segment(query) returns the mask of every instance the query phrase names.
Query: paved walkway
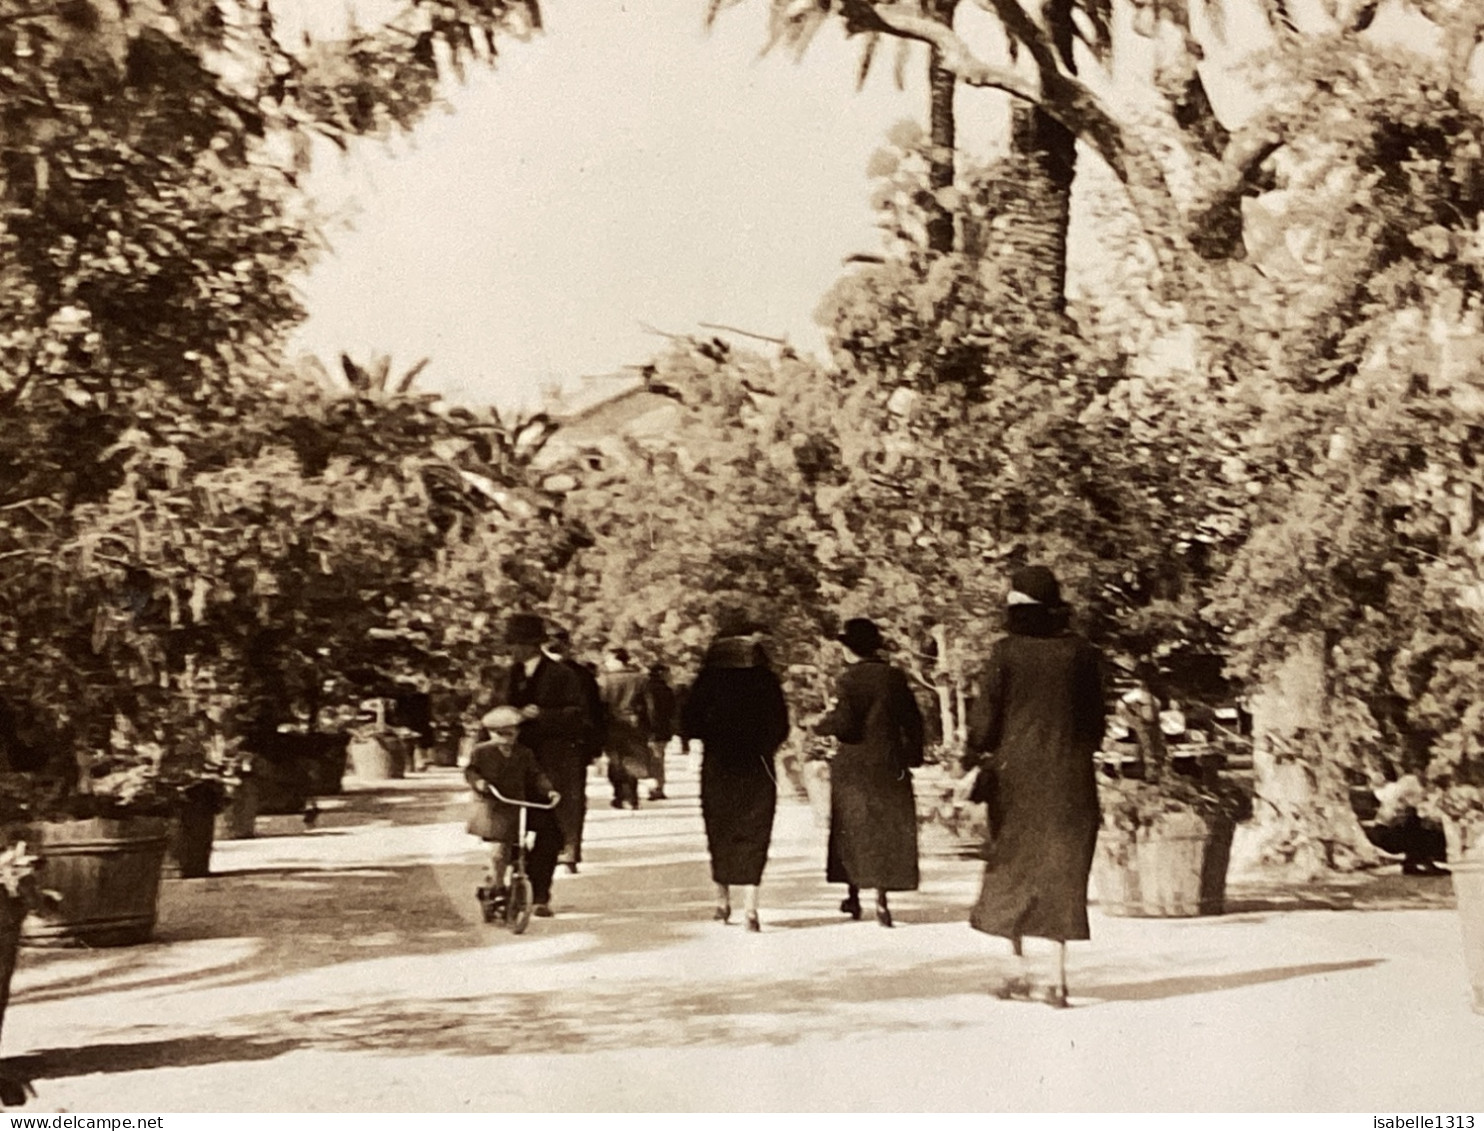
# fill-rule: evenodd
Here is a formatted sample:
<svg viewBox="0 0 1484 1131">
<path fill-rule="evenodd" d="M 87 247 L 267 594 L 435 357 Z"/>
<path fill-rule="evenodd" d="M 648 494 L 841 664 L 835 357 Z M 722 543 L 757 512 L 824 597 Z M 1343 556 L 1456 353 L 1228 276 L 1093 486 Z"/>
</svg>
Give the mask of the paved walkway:
<svg viewBox="0 0 1484 1131">
<path fill-rule="evenodd" d="M 1181 922 L 1093 917 L 1093 942 L 1072 947 L 1072 1010 L 997 1001 L 986 992 L 1004 969 L 1004 945 L 965 926 L 978 866 L 928 837 L 922 891 L 896 899 L 897 929 L 844 921 L 835 908 L 842 893 L 822 883 L 823 838 L 805 804 L 781 802 L 763 902 L 763 933 L 714 924 L 694 776 L 679 774 L 670 800 L 632 813 L 608 808 L 606 782 L 593 778 L 586 864 L 578 876 L 558 875 L 555 920 L 536 920 L 523 938 L 480 923 L 473 899 L 481 853 L 462 831 L 463 792 L 456 770 L 380 786 L 354 786 L 308 833 L 294 817 L 263 820 L 259 839 L 218 844 L 211 879 L 166 882 L 156 943 L 107 952 L 23 952 L 3 1033 L 6 1058 L 36 1077 L 35 1111 L 555 1110 L 1484 1111 L 1484 1018 L 1469 1011 L 1458 924 L 1445 881 L 1373 881 L 1303 891 L 1237 886 L 1227 916 Z"/>
</svg>

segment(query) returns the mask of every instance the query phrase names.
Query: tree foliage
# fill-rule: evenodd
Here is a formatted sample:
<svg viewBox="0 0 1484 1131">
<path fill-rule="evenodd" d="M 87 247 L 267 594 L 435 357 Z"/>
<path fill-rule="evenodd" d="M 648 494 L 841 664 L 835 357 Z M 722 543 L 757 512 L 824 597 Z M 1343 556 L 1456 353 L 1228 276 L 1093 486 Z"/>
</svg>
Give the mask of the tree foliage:
<svg viewBox="0 0 1484 1131">
<path fill-rule="evenodd" d="M 531 0 L 411 0 L 387 23 L 331 41 L 286 41 L 267 2 L 167 4 L 81 0 L 53 6 L 4 0 L 0 8 L 0 388 L 8 426 L 0 441 L 0 737 L 11 769 L 81 767 L 83 784 L 120 803 L 185 780 L 249 729 L 303 718 L 316 702 L 475 674 L 488 659 L 484 623 L 509 603 L 534 599 L 573 548 L 554 499 L 529 485 L 524 467 L 549 428 L 539 420 L 524 429 L 408 394 L 413 376 L 349 367 L 350 392 L 314 387 L 283 362 L 284 337 L 303 313 L 291 284 L 318 248 L 313 212 L 298 186 L 316 135 L 344 145 L 352 136 L 410 127 L 436 98 L 440 80 L 494 59 L 499 39 L 539 28 L 539 11 Z"/>
</svg>

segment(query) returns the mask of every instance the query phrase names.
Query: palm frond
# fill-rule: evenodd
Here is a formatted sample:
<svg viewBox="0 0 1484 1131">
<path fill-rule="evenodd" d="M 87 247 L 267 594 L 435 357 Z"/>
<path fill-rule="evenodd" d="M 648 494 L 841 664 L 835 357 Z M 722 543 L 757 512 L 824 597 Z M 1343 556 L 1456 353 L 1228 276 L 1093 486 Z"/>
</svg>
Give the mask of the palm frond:
<svg viewBox="0 0 1484 1131">
<path fill-rule="evenodd" d="M 876 33 L 867 35 L 863 44 L 857 68 L 856 85 L 858 90 L 863 88 L 871 68 L 880 40 L 880 35 Z"/>
<path fill-rule="evenodd" d="M 424 357 L 407 370 L 398 380 L 393 391 L 399 395 L 407 393 L 417 378 L 430 362 L 430 357 Z"/>
<path fill-rule="evenodd" d="M 354 361 L 346 353 L 342 352 L 340 358 L 342 370 L 350 387 L 354 390 L 360 392 L 370 391 L 370 376 Z"/>
</svg>

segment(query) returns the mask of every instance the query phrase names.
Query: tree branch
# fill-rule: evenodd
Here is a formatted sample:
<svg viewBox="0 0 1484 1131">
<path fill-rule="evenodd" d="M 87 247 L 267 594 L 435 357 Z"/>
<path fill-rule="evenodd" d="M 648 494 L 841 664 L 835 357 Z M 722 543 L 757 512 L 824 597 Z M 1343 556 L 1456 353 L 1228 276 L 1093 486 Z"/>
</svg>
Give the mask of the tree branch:
<svg viewBox="0 0 1484 1131">
<path fill-rule="evenodd" d="M 939 53 L 940 64 L 968 86 L 996 89 L 1038 107 L 1091 147 L 1127 188 L 1136 213 L 1151 237 L 1159 230 L 1182 232 L 1178 209 L 1162 169 L 1152 152 L 1136 140 L 1087 85 L 1060 68 L 1049 40 L 1021 11 L 1016 27 L 1027 26 L 1033 42 L 1025 45 L 1042 61 L 1036 78 L 1029 78 L 1012 68 L 991 64 L 978 57 L 957 31 L 922 14 L 916 5 L 894 2 L 868 4 L 879 24 L 894 35 L 928 44 Z M 991 4 L 1019 8 L 1012 0 L 984 0 Z"/>
</svg>

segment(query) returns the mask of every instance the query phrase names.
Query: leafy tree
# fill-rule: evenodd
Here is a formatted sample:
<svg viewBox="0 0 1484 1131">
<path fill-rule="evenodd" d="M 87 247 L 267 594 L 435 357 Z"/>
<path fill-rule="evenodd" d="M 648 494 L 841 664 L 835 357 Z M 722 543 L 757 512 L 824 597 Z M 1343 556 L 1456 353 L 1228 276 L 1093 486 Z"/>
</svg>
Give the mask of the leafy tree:
<svg viewBox="0 0 1484 1131">
<path fill-rule="evenodd" d="M 1151 83 L 1137 102 L 1113 100 L 1104 62 L 1113 44 L 1111 4 L 1078 2 L 1072 19 L 1083 46 L 1075 73 L 1055 47 L 1054 13 L 986 0 L 1025 66 L 991 64 L 959 33 L 916 5 L 844 0 L 827 4 L 774 6 L 780 36 L 803 36 L 822 21 L 841 20 L 852 33 L 900 36 L 931 44 L 963 83 L 1000 89 L 1056 118 L 1110 169 L 1127 194 L 1128 216 L 1111 196 L 1094 199 L 1109 281 L 1077 315 L 1083 338 L 1118 341 L 1133 358 L 1132 375 L 1087 406 L 1083 420 L 1114 408 L 1128 415 L 1124 472 L 1161 496 L 1176 537 L 1204 563 L 1186 578 L 1184 606 L 1205 592 L 1215 600 L 1191 627 L 1201 635 L 1223 632 L 1233 672 L 1250 682 L 1267 732 L 1259 744 L 1260 806 L 1269 854 L 1307 871 L 1371 856 L 1345 804 L 1344 773 L 1389 750 L 1393 762 L 1451 748 L 1453 760 L 1435 764 L 1439 782 L 1455 781 L 1459 738 L 1406 719 L 1464 716 L 1439 710 L 1418 673 L 1399 677 L 1390 657 L 1418 651 L 1378 630 L 1374 610 L 1388 593 L 1448 602 L 1441 566 L 1431 588 L 1385 581 L 1417 569 L 1418 545 L 1403 523 L 1425 520 L 1338 486 L 1326 461 L 1362 406 L 1392 407 L 1371 395 L 1363 375 L 1395 356 L 1393 310 L 1460 341 L 1472 333 L 1476 280 L 1458 250 L 1472 245 L 1478 218 L 1478 105 L 1468 75 L 1484 16 L 1458 5 L 1341 3 L 1311 6 L 1307 16 L 1279 3 L 1262 7 L 1270 42 L 1250 80 L 1258 109 L 1241 122 L 1223 121 L 1202 83 L 1201 70 L 1232 60 L 1216 4 L 1198 22 L 1184 3 L 1137 5 L 1134 27 L 1155 49 Z M 1441 432 L 1419 436 L 1411 473 L 1449 464 L 1440 435 L 1469 426 L 1466 410 L 1450 399 L 1435 408 Z M 1384 25 L 1401 10 L 1432 25 L 1436 49 L 1427 55 L 1402 52 Z M 1422 649 L 1459 680 L 1458 656 L 1471 653 L 1466 619 L 1447 618 L 1454 640 Z M 932 363 L 960 365 L 975 346 L 946 323 Z M 1457 294 L 1446 303 L 1433 297 L 1442 262 Z M 1331 553 L 1305 527 L 1322 529 L 1355 554 Z M 1432 605 L 1393 614 L 1391 624 L 1439 615 Z M 1468 477 L 1455 471 L 1446 491 L 1469 495 Z M 1350 471 L 1346 486 L 1374 478 Z"/>
<path fill-rule="evenodd" d="M 315 401 L 286 371 L 281 347 L 301 312 L 290 282 L 316 248 L 312 214 L 298 187 L 314 135 L 334 139 L 411 126 L 435 98 L 439 79 L 494 56 L 498 38 L 540 27 L 534 2 L 413 0 L 389 23 L 333 42 L 284 43 L 269 4 L 114 5 L 104 0 L 37 6 L 9 0 L 0 5 L 0 286 L 0 395 L 10 424 L 0 442 L 0 646 L 9 657 L 0 694 L 13 721 L 2 737 L 12 766 L 33 767 L 51 751 L 108 768 L 121 741 L 147 762 L 199 764 L 205 732 L 237 725 L 248 701 L 296 694 L 297 671 L 331 668 L 342 681 L 362 684 L 445 658 L 451 637 L 435 630 L 413 648 L 411 624 L 435 615 L 452 625 L 517 593 L 526 582 L 499 572 L 482 584 L 469 558 L 489 553 L 520 573 L 523 548 L 544 538 L 544 504 L 514 508 L 527 489 L 518 464 L 490 447 L 504 425 L 441 413 L 427 401 L 356 397 Z"/>
</svg>

